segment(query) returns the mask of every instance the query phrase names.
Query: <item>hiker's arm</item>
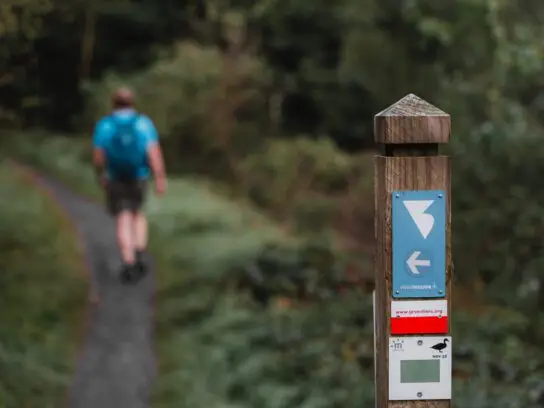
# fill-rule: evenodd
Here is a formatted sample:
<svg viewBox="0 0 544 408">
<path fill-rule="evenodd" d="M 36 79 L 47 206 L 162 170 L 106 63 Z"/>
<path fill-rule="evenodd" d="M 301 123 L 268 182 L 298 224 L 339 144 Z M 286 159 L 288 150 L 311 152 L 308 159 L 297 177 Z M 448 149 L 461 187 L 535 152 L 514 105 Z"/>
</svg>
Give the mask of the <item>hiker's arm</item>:
<svg viewBox="0 0 544 408">
<path fill-rule="evenodd" d="M 162 151 L 160 144 L 157 142 L 151 142 L 148 147 L 148 154 L 150 166 L 155 180 L 166 180 L 166 173 Z"/>
<path fill-rule="evenodd" d="M 154 125 L 150 119 L 144 118 L 143 124 L 147 139 L 147 150 L 150 167 L 156 182 L 164 182 L 166 179 L 166 172 L 162 150 L 159 142 L 158 133 Z"/>
<path fill-rule="evenodd" d="M 103 149 L 99 148 L 93 148 L 93 152 L 92 159 L 94 168 L 97 175 L 97 176 L 101 176 L 104 174 L 105 170 L 105 157 Z"/>
</svg>

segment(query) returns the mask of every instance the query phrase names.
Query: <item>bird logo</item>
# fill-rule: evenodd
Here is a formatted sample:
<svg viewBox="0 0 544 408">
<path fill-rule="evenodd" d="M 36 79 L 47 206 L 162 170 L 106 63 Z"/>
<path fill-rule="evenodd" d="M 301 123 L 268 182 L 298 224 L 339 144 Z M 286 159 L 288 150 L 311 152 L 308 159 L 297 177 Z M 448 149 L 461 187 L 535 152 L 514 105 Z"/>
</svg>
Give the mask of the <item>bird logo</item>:
<svg viewBox="0 0 544 408">
<path fill-rule="evenodd" d="M 446 338 L 442 341 L 444 342 L 440 342 L 432 346 L 431 347 L 431 348 L 440 352 L 441 354 L 443 350 L 447 348 L 447 343 L 450 341 Z"/>
</svg>

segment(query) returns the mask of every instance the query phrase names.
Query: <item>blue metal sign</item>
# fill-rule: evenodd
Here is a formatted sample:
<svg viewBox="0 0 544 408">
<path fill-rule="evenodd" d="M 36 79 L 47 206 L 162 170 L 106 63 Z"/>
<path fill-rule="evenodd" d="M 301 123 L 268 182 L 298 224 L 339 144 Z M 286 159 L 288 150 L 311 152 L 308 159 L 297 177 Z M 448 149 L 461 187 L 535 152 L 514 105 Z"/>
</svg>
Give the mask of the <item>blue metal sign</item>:
<svg viewBox="0 0 544 408">
<path fill-rule="evenodd" d="M 446 197 L 444 191 L 432 190 L 424 191 L 397 191 L 392 193 L 392 297 L 397 298 L 431 298 L 446 297 Z"/>
</svg>

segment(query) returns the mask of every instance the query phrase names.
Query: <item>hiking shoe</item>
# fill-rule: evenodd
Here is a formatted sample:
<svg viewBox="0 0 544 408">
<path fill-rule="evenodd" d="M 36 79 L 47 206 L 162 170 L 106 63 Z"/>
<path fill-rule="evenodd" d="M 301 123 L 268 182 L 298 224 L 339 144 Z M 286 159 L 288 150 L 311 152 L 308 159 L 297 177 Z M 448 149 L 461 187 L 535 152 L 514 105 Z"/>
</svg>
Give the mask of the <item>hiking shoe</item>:
<svg viewBox="0 0 544 408">
<path fill-rule="evenodd" d="M 147 266 L 145 262 L 144 256 L 144 252 L 142 251 L 136 251 L 136 261 L 135 268 L 137 272 L 138 277 L 140 278 L 144 276 L 147 272 Z"/>
<path fill-rule="evenodd" d="M 131 283 L 134 279 L 134 273 L 137 265 L 133 265 L 125 264 L 122 268 L 120 275 L 120 279 L 122 283 Z"/>
</svg>

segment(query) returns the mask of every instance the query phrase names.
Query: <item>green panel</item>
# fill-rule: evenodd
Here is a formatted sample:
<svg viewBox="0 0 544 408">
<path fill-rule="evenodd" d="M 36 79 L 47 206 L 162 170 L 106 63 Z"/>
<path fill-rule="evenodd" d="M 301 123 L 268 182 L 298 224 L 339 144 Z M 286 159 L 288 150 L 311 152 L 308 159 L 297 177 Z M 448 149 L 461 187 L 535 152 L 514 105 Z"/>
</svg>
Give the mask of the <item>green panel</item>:
<svg viewBox="0 0 544 408">
<path fill-rule="evenodd" d="M 440 382 L 440 360 L 436 359 L 429 360 L 401 360 L 400 364 L 401 374 L 400 379 L 401 383 L 431 383 Z"/>
</svg>

